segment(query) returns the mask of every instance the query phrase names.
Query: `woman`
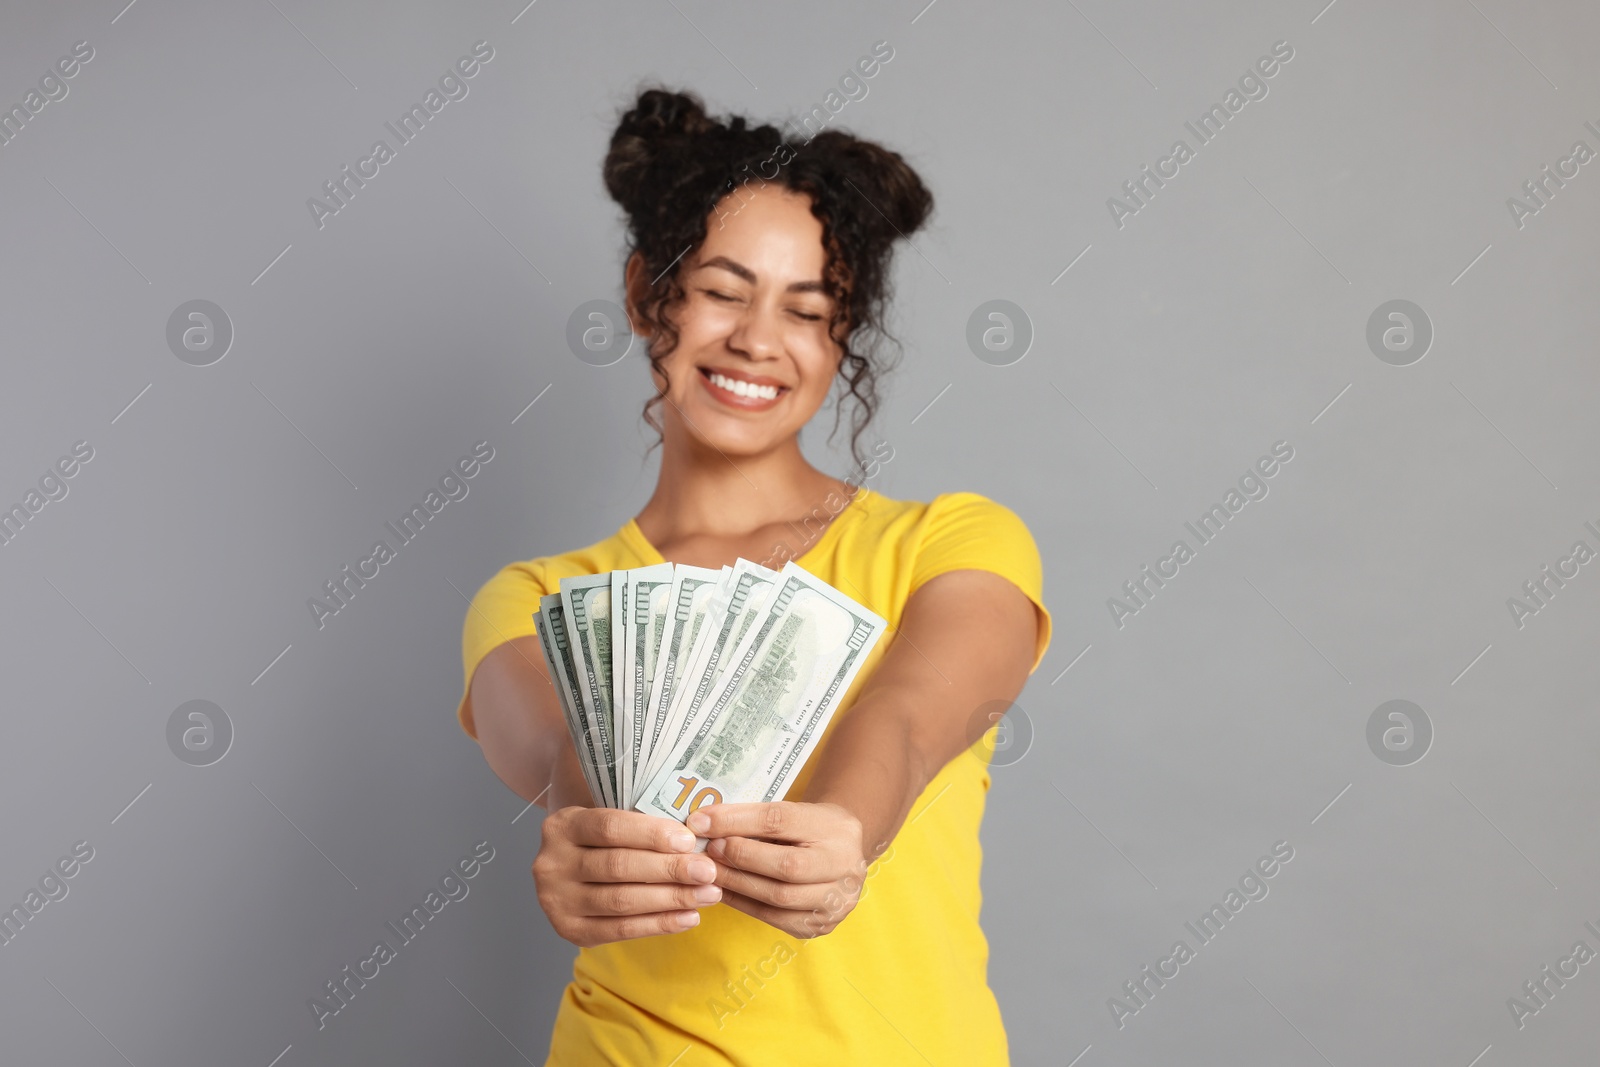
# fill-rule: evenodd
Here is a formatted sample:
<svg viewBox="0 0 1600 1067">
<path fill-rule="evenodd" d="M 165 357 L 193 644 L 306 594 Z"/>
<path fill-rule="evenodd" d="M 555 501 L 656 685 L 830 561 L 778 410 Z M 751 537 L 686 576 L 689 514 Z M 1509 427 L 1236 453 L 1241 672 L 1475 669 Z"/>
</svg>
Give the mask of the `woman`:
<svg viewBox="0 0 1600 1067">
<path fill-rule="evenodd" d="M 803 457 L 798 439 L 837 381 L 857 402 L 852 453 L 875 407 L 877 365 L 860 340 L 881 330 L 889 252 L 897 238 L 918 230 L 932 209 L 931 195 L 901 156 L 835 129 L 793 144 L 772 127 L 711 120 L 695 96 L 648 89 L 621 119 L 603 169 L 608 190 L 629 214 L 628 316 L 646 344 L 657 394 L 644 409 L 663 446 L 658 486 L 643 510 L 612 536 L 583 549 L 507 566 L 480 589 L 465 619 L 462 725 L 507 786 L 547 810 L 533 872 L 539 902 L 557 933 L 581 948 L 555 1022 L 549 1064 L 1005 1064 L 1006 1036 L 986 977 L 987 945 L 979 925 L 979 827 L 987 786 L 984 709 L 1013 698 L 1042 658 L 1050 636 L 1038 551 L 1025 525 L 1007 508 L 972 493 L 946 493 L 927 503 L 894 500 L 816 469 Z M 783 802 L 705 805 L 684 825 L 644 813 L 593 807 L 531 622 L 539 600 L 565 577 L 670 562 L 717 568 L 742 556 L 778 568 L 789 558 L 884 617 L 890 626 Z M 691 852 L 694 834 L 712 839 L 703 855 Z"/>
</svg>

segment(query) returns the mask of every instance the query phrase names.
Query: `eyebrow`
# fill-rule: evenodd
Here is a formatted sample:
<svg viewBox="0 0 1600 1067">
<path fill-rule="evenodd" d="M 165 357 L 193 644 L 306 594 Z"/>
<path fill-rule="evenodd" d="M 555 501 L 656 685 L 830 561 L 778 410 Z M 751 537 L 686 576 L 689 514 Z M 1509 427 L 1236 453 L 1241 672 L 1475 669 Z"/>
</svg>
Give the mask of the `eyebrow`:
<svg viewBox="0 0 1600 1067">
<path fill-rule="evenodd" d="M 757 281 L 757 275 L 747 267 L 725 256 L 718 255 L 698 265 L 697 269 L 716 267 L 726 270 L 747 282 L 754 285 Z M 825 294 L 825 287 L 819 279 L 791 283 L 786 289 L 787 292 L 806 293 L 812 292 Z"/>
</svg>

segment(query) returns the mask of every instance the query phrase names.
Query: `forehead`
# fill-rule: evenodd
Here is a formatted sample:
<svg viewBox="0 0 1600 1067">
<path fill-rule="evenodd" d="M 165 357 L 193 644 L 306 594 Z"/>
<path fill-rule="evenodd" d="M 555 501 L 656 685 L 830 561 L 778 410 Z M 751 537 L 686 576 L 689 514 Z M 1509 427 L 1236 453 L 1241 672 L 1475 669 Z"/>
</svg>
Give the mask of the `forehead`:
<svg viewBox="0 0 1600 1067">
<path fill-rule="evenodd" d="M 728 194 L 708 217 L 707 235 L 695 260 L 696 266 L 721 256 L 751 269 L 760 283 L 773 282 L 783 285 L 793 281 L 821 279 L 825 262 L 822 222 L 811 213 L 811 199 L 806 195 L 774 185 L 752 181 L 736 192 Z"/>
</svg>

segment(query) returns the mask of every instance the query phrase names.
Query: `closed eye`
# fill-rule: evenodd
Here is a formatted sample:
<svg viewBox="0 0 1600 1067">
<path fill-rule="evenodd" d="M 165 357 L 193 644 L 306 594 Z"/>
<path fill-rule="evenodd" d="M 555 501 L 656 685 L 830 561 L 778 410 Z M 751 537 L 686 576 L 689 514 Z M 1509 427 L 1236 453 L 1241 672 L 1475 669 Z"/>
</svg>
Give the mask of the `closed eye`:
<svg viewBox="0 0 1600 1067">
<path fill-rule="evenodd" d="M 739 298 L 722 291 L 706 288 L 699 290 L 707 296 L 719 302 L 738 302 Z M 804 321 L 811 322 L 821 321 L 824 317 L 820 314 L 801 311 L 797 309 L 789 309 L 791 314 Z"/>
</svg>

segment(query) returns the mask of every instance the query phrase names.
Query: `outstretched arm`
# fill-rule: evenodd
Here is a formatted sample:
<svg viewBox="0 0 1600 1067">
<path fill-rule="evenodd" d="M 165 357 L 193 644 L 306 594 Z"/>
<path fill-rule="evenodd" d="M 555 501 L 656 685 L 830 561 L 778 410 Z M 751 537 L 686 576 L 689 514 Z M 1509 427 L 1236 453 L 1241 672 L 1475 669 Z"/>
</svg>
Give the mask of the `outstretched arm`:
<svg viewBox="0 0 1600 1067">
<path fill-rule="evenodd" d="M 853 705 L 833 728 L 801 802 L 707 805 L 689 817 L 688 828 L 713 840 L 706 852 L 717 861 L 717 880 L 729 905 L 800 937 L 830 932 L 856 904 L 866 866 L 887 848 L 931 779 L 976 740 L 971 719 L 988 701 L 1010 701 L 1021 691 L 1033 663 L 1039 622 L 1033 602 L 1010 581 L 993 572 L 969 569 L 946 572 L 926 582 L 908 601 L 897 634 Z"/>
<path fill-rule="evenodd" d="M 547 674 L 538 636 L 522 636 L 506 641 L 485 655 L 473 674 L 469 691 L 477 738 L 488 765 L 506 785 L 525 800 L 540 804 L 550 813 L 564 806 L 593 804 L 555 690 Z"/>
</svg>

